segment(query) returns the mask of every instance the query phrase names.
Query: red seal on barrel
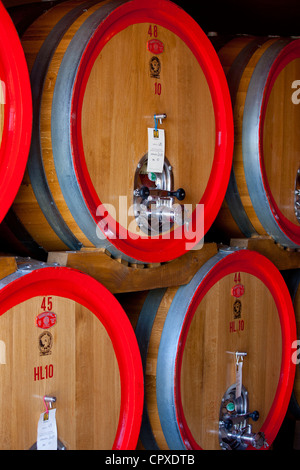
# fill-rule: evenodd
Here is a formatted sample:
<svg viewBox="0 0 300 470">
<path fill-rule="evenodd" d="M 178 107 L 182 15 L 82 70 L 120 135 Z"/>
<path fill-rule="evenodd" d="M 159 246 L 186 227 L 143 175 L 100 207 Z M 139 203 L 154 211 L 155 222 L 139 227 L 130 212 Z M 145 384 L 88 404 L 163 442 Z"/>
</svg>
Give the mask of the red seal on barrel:
<svg viewBox="0 0 300 470">
<path fill-rule="evenodd" d="M 237 298 L 241 297 L 244 294 L 245 290 L 244 286 L 242 284 L 238 284 L 234 286 L 231 291 L 231 295 Z"/>
<path fill-rule="evenodd" d="M 152 39 L 147 42 L 147 49 L 152 53 L 157 55 L 163 53 L 164 49 L 164 45 L 160 40 L 156 39 Z"/>
<path fill-rule="evenodd" d="M 42 329 L 47 329 L 55 325 L 56 321 L 56 314 L 52 312 L 44 312 L 40 314 L 35 318 L 35 322 L 36 326 Z"/>
</svg>

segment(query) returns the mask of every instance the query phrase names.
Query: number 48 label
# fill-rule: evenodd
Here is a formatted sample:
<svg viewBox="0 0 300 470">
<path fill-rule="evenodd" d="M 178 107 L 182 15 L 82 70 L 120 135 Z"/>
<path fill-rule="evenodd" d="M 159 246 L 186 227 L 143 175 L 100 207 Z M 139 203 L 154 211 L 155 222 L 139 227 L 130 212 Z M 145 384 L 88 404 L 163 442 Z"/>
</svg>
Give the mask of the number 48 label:
<svg viewBox="0 0 300 470">
<path fill-rule="evenodd" d="M 157 38 L 158 34 L 158 29 L 157 25 L 150 25 L 148 30 L 148 34 L 150 37 L 154 37 Z"/>
</svg>

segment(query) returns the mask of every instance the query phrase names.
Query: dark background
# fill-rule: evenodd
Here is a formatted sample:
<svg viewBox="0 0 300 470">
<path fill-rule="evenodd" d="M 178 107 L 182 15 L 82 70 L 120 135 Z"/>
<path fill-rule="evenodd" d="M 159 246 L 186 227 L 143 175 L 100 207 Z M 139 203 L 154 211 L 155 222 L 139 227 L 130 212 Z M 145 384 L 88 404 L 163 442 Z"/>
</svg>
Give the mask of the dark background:
<svg viewBox="0 0 300 470">
<path fill-rule="evenodd" d="M 194 18 L 205 32 L 214 31 L 224 34 L 242 34 L 267 35 L 294 36 L 300 36 L 300 0 L 212 0 L 172 0 L 177 4 Z"/>
<path fill-rule="evenodd" d="M 291 36 L 300 36 L 300 0 L 191 0 L 172 0 L 192 16 L 205 32 L 214 31 L 220 34 L 232 35 L 239 34 L 268 35 Z M 35 2 L 41 7 L 52 2 L 46 1 L 40 2 L 37 0 L 1 0 L 7 8 L 20 4 Z"/>
</svg>

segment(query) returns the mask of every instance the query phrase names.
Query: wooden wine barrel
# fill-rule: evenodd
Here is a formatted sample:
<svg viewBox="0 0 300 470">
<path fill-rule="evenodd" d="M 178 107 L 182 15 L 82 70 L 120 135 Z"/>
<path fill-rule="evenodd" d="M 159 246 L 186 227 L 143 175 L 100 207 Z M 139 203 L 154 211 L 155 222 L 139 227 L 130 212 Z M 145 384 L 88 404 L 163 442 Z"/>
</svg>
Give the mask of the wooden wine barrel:
<svg viewBox="0 0 300 470">
<path fill-rule="evenodd" d="M 91 277 L 76 270 L 26 260 L 18 266 L 18 270 L 0 281 L 0 367 L 1 373 L 0 396 L 1 405 L 0 434 L 0 449 L 26 449 L 37 448 L 37 428 L 40 415 L 45 412 L 44 397 L 55 397 L 56 419 L 59 448 L 74 449 L 135 449 L 139 434 L 143 405 L 143 374 L 141 360 L 135 334 L 123 309 L 110 292 Z"/>
<path fill-rule="evenodd" d="M 284 418 L 292 392 L 295 370 L 292 360 L 292 346 L 296 336 L 296 328 L 292 302 L 286 285 L 279 271 L 268 259 L 257 253 L 246 250 L 224 249 L 203 265 L 188 285 L 179 287 L 150 291 L 143 305 L 137 321 L 135 331 L 139 344 L 143 363 L 145 380 L 145 403 L 140 438 L 145 449 L 160 450 L 204 449 L 209 450 L 259 448 L 272 444 Z M 236 368 L 237 357 L 243 358 L 242 379 L 238 379 Z M 238 415 L 252 414 L 247 422 L 238 422 Z M 248 435 L 242 435 L 247 428 L 246 424 L 253 426 Z M 226 437 L 225 426 L 231 431 L 232 435 Z M 230 421 L 235 424 L 231 430 Z M 132 310 L 128 307 L 129 317 Z"/>
<path fill-rule="evenodd" d="M 300 344 L 299 343 L 300 319 L 300 269 L 291 270 L 283 271 L 283 276 L 287 284 L 291 297 L 293 301 L 296 323 L 297 333 L 297 343 L 295 344 L 294 355 L 294 361 L 296 365 L 295 381 L 290 403 L 289 410 L 298 421 L 300 418 L 300 377 L 299 364 L 300 360 L 299 349 Z"/>
<path fill-rule="evenodd" d="M 177 258 L 200 241 L 216 217 L 226 190 L 232 161 L 233 123 L 229 92 L 225 76 L 216 53 L 207 37 L 196 22 L 178 6 L 168 1 L 99 1 L 65 1 L 39 17 L 21 37 L 30 72 L 34 105 L 34 126 L 27 173 L 13 207 L 16 216 L 36 243 L 47 251 L 78 249 L 82 247 L 104 247 L 114 255 L 143 262 L 159 262 Z M 148 129 L 165 131 L 165 156 L 162 170 L 148 172 Z M 150 214 L 141 207 L 144 200 L 142 188 L 156 192 L 154 209 L 147 198 Z M 168 214 L 162 217 L 171 223 L 167 226 L 160 226 L 160 210 Z M 147 220 L 141 221 L 141 212 L 153 221 L 149 235 Z M 155 115 L 163 115 L 160 123 Z M 184 219 L 179 216 L 185 207 Z"/>
<path fill-rule="evenodd" d="M 225 200 L 215 225 L 217 231 L 221 231 L 228 237 L 248 237 L 260 235 L 269 235 L 283 246 L 295 249 L 300 247 L 300 162 L 299 156 L 300 146 L 300 131 L 299 126 L 300 114 L 299 83 L 300 69 L 300 39 L 258 38 L 242 36 L 230 41 L 219 50 L 218 54 L 227 77 L 233 104 L 235 128 L 235 140 L 232 171 Z"/>
<path fill-rule="evenodd" d="M 18 34 L 11 19 L 2 3 L 0 1 L 0 222 L 2 221 L 11 206 L 20 186 L 25 170 L 29 152 L 32 124 L 32 112 L 31 91 L 28 70 L 23 51 Z"/>
</svg>

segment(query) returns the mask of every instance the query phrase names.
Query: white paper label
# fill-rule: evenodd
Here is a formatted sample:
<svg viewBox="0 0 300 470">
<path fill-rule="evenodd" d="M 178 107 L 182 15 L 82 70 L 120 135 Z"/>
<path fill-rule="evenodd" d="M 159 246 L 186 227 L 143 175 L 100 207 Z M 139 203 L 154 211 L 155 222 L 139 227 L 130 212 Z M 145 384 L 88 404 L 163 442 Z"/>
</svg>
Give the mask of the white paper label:
<svg viewBox="0 0 300 470">
<path fill-rule="evenodd" d="M 0 364 L 6 364 L 6 345 L 4 341 L 0 340 Z"/>
<path fill-rule="evenodd" d="M 164 130 L 160 129 L 156 130 L 153 128 L 148 128 L 148 158 L 147 171 L 151 173 L 151 172 L 156 173 L 162 173 L 163 171 L 165 152 L 165 134 Z"/>
<path fill-rule="evenodd" d="M 6 104 L 6 87 L 5 83 L 1 80 L 0 81 L 0 104 Z"/>
<path fill-rule="evenodd" d="M 47 413 L 42 413 L 39 418 L 37 434 L 37 450 L 57 450 L 57 435 L 56 414 L 56 410 L 55 408 L 48 411 L 48 419 L 44 419 L 47 417 Z"/>
<path fill-rule="evenodd" d="M 236 398 L 238 398 L 241 396 L 242 388 L 242 372 L 243 362 L 239 362 L 236 366 Z"/>
</svg>

